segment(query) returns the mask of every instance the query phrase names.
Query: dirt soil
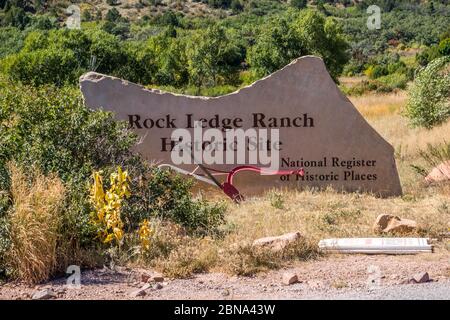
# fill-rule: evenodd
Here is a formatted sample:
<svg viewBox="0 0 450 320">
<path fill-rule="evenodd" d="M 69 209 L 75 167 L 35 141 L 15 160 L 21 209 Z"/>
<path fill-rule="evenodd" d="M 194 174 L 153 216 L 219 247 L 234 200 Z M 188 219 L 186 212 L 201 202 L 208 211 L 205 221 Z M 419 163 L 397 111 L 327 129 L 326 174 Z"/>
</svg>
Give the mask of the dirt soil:
<svg viewBox="0 0 450 320">
<path fill-rule="evenodd" d="M 448 250 L 442 248 L 441 251 L 430 254 L 399 256 L 375 255 L 333 255 L 307 262 L 298 262 L 286 269 L 267 272 L 254 277 L 245 277 L 231 276 L 220 273 L 199 274 L 187 279 L 164 279 L 159 289 L 152 281 L 144 296 L 134 297 L 130 294 L 144 285 L 142 274 L 155 275 L 155 271 L 147 269 L 118 267 L 114 271 L 107 268 L 81 271 L 81 289 L 70 289 L 66 287 L 66 278 L 59 278 L 45 284 L 31 287 L 20 283 L 7 283 L 0 286 L 0 299 L 30 299 L 35 291 L 42 289 L 52 289 L 56 294 L 56 299 L 181 299 L 186 300 L 209 299 L 280 299 L 355 298 L 369 298 L 372 292 L 376 298 L 388 297 L 390 291 L 400 292 L 394 297 L 412 299 L 419 297 L 417 293 L 422 291 L 421 298 L 428 298 L 450 299 L 450 255 Z M 432 281 L 426 284 L 404 284 L 407 280 L 421 272 L 428 272 Z M 281 279 L 285 272 L 298 274 L 299 282 L 288 286 L 282 284 Z M 379 285 L 369 284 L 371 275 L 379 275 Z M 408 296 L 409 291 L 415 293 Z"/>
</svg>

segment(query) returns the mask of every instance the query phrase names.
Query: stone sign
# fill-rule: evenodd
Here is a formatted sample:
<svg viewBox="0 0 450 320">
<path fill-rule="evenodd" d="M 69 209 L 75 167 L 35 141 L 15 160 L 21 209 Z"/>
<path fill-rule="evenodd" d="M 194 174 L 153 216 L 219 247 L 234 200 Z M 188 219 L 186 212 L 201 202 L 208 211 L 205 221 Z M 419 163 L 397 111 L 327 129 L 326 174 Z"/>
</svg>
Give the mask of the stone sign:
<svg viewBox="0 0 450 320">
<path fill-rule="evenodd" d="M 91 72 L 81 76 L 80 83 L 87 107 L 95 109 L 99 108 L 114 112 L 117 119 L 125 120 L 141 138 L 136 150 L 149 160 L 170 164 L 174 164 L 173 151 L 181 139 L 174 139 L 173 135 L 176 130 L 183 129 L 195 136 L 195 127 L 206 132 L 211 129 L 225 133 L 234 129 L 261 131 L 265 130 L 272 131 L 261 136 L 255 146 L 258 150 L 266 149 L 268 155 L 277 150 L 277 169 L 286 171 L 304 169 L 304 174 L 262 175 L 257 172 L 243 172 L 236 176 L 233 183 L 243 194 L 254 195 L 273 188 L 314 187 L 324 188 L 330 186 L 339 191 L 366 191 L 382 196 L 397 196 L 402 192 L 394 158 L 394 149 L 369 125 L 352 104 L 340 91 L 328 73 L 322 59 L 308 56 L 296 60 L 284 68 L 261 80 L 232 94 L 211 98 L 180 95 L 150 89 L 119 79 Z M 236 162 L 210 163 L 204 165 L 218 172 L 228 172 L 243 163 L 233 158 Z M 175 166 L 188 170 L 195 170 L 196 164 L 179 163 Z M 251 164 L 260 167 L 267 167 L 268 163 L 259 158 Z M 222 181 L 227 176 L 217 176 Z M 225 142 L 224 151 L 229 151 Z M 251 162 L 246 157 L 244 163 Z"/>
</svg>

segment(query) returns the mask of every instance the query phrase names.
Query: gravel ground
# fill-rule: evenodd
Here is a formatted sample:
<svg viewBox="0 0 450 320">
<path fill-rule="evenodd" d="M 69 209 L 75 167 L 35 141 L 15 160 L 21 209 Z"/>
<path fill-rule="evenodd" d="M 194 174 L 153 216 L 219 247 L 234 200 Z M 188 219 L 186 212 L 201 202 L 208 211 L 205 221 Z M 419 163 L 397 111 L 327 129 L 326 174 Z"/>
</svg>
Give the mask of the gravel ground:
<svg viewBox="0 0 450 320">
<path fill-rule="evenodd" d="M 446 249 L 436 253 L 406 256 L 333 255 L 309 262 L 298 262 L 286 269 L 268 272 L 254 277 L 238 277 L 215 272 L 197 275 L 189 279 L 165 279 L 159 286 L 151 281 L 142 296 L 134 297 L 131 293 L 146 285 L 142 280 L 144 275 L 154 276 L 157 272 L 147 269 L 118 267 L 115 271 L 104 269 L 83 271 L 81 275 L 81 289 L 66 289 L 66 278 L 57 279 L 42 285 L 30 287 L 20 283 L 8 283 L 0 286 L 0 299 L 30 299 L 35 292 L 50 288 L 55 294 L 55 299 L 174 299 L 187 300 L 210 299 L 374 299 L 450 299 L 450 255 Z M 420 284 L 403 284 L 419 272 L 428 272 L 432 281 Z M 282 284 L 281 280 L 284 273 L 293 273 L 298 275 L 299 283 L 287 286 Z M 377 280 L 374 284 L 369 280 L 375 275 Z"/>
<path fill-rule="evenodd" d="M 379 289 L 362 291 L 360 290 L 352 290 L 340 293 L 333 293 L 320 296 L 312 296 L 307 298 L 312 299 L 327 299 L 350 300 L 450 300 L 450 281 L 443 281 L 441 282 L 433 282 L 421 284 L 400 285 L 380 288 Z"/>
</svg>

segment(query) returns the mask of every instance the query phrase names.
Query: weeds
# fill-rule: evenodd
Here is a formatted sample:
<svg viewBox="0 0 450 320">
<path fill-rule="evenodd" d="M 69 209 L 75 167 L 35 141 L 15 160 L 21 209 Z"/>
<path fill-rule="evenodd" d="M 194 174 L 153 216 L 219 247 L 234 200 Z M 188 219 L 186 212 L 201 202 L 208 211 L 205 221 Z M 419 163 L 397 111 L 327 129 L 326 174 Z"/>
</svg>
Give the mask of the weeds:
<svg viewBox="0 0 450 320">
<path fill-rule="evenodd" d="M 124 224 L 121 217 L 121 210 L 124 199 L 130 196 L 129 179 L 127 171 L 123 171 L 119 166 L 117 173 L 112 173 L 110 177 L 110 188 L 105 193 L 103 182 L 101 175 L 101 172 L 94 172 L 93 176 L 94 180 L 91 189 L 90 199 L 95 211 L 92 214 L 92 223 L 98 228 L 98 236 L 102 242 L 106 244 L 115 241 L 119 246 L 124 234 Z"/>
<path fill-rule="evenodd" d="M 301 238 L 299 240 L 289 245 L 280 251 L 274 251 L 268 248 L 255 247 L 248 243 L 232 246 L 226 250 L 221 258 L 221 269 L 229 273 L 245 276 L 251 276 L 261 272 L 273 269 L 277 269 L 290 262 L 297 260 L 304 261 L 316 258 L 319 254 L 317 245 L 307 239 Z"/>
<path fill-rule="evenodd" d="M 277 209 L 283 209 L 284 207 L 284 201 L 282 193 L 274 191 L 273 191 L 269 193 L 269 197 L 272 208 L 273 207 Z"/>
<path fill-rule="evenodd" d="M 419 174 L 426 177 L 432 168 L 436 167 L 442 163 L 450 160 L 450 143 L 445 141 L 444 142 L 436 145 L 428 144 L 426 150 L 420 150 L 419 153 L 421 157 L 425 162 L 425 166 L 415 165 L 410 166 Z"/>
</svg>

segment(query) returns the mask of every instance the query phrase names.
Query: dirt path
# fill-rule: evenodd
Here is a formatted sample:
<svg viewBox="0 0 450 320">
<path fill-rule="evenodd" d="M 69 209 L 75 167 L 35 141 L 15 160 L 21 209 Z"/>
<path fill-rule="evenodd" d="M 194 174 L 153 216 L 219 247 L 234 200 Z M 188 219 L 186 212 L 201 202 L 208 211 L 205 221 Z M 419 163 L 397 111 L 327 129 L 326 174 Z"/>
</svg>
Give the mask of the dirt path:
<svg viewBox="0 0 450 320">
<path fill-rule="evenodd" d="M 334 255 L 313 261 L 296 263 L 288 269 L 273 271 L 250 278 L 233 276 L 217 273 L 200 274 L 190 279 L 165 280 L 159 289 L 152 284 L 143 297 L 131 297 L 129 293 L 143 287 L 142 274 L 150 274 L 154 271 L 135 268 L 117 268 L 116 272 L 108 269 L 83 271 L 81 275 L 81 289 L 65 289 L 66 279 L 60 278 L 41 286 L 31 287 L 16 283 L 10 283 L 0 286 L 0 299 L 30 299 L 36 290 L 49 288 L 55 292 L 58 299 L 210 299 L 331 299 L 335 298 L 344 299 L 366 298 L 364 299 L 401 298 L 411 299 L 418 298 L 433 298 L 450 299 L 450 254 L 445 250 L 439 253 L 410 256 L 396 256 Z M 418 272 L 428 272 L 433 281 L 426 284 L 404 284 L 404 282 Z M 292 272 L 297 274 L 300 282 L 286 287 L 280 282 L 284 272 Z M 379 279 L 379 285 L 368 284 L 370 273 Z"/>
</svg>

